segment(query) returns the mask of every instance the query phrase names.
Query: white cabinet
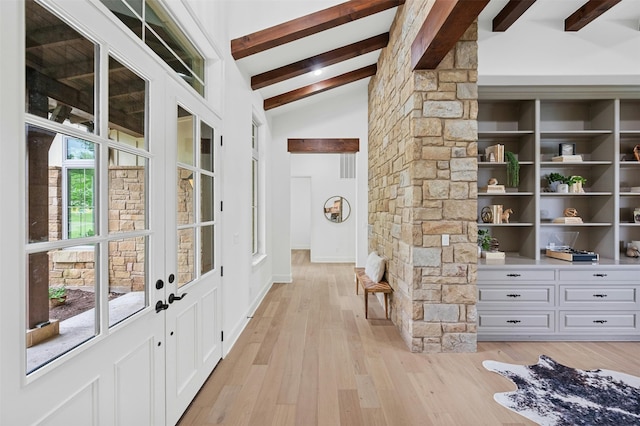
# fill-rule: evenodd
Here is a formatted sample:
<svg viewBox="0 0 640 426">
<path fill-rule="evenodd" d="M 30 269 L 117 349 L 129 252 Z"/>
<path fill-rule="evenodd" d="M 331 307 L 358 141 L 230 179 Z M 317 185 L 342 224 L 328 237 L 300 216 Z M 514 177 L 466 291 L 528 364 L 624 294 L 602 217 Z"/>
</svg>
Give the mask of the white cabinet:
<svg viewBox="0 0 640 426">
<path fill-rule="evenodd" d="M 511 258 L 505 265 L 481 264 L 478 273 L 478 340 L 520 340 L 640 340 L 640 301 L 638 297 L 640 290 L 639 269 L 634 265 L 622 265 L 613 261 L 592 265 L 582 265 L 553 259 L 537 261 Z"/>
</svg>

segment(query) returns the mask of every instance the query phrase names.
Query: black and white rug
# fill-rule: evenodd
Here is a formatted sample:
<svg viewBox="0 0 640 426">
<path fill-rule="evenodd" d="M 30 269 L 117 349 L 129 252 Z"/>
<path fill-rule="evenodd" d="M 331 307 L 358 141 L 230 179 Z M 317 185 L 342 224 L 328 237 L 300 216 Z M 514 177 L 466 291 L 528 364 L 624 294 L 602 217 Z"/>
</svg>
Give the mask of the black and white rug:
<svg viewBox="0 0 640 426">
<path fill-rule="evenodd" d="M 640 425 L 640 378 L 626 374 L 609 370 L 580 370 L 561 365 L 545 355 L 541 355 L 537 364 L 528 366 L 509 364 L 488 360 L 483 362 L 483 366 L 489 370 L 505 376 L 516 384 L 518 389 L 514 391 L 494 394 L 494 398 L 498 403 L 541 425 L 610 425 L 621 426 Z"/>
</svg>

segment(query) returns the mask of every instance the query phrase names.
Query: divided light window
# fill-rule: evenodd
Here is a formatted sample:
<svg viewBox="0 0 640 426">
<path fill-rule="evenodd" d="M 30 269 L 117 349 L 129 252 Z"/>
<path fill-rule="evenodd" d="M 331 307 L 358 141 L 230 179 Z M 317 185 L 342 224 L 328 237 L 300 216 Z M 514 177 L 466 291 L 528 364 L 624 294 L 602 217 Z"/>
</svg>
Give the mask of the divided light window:
<svg viewBox="0 0 640 426">
<path fill-rule="evenodd" d="M 252 168 L 251 166 L 252 174 L 252 254 L 255 255 L 259 253 L 259 216 L 258 212 L 259 190 L 259 154 L 258 127 L 256 123 L 252 121 Z"/>
<path fill-rule="evenodd" d="M 184 80 L 196 90 L 200 95 L 204 96 L 205 81 L 204 76 L 204 59 L 184 33 L 173 21 L 156 0 L 101 0 L 112 12 L 122 22 L 139 38 L 148 46 Z"/>
</svg>

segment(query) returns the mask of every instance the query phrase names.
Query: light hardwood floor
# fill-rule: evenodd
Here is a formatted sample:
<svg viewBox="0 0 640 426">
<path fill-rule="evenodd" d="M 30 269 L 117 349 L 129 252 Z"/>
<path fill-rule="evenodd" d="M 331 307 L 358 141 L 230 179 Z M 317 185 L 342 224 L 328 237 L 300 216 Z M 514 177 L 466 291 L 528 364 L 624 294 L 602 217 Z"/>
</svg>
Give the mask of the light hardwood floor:
<svg viewBox="0 0 640 426">
<path fill-rule="evenodd" d="M 274 284 L 230 353 L 218 365 L 180 421 L 180 426 L 201 425 L 403 425 L 529 425 L 533 423 L 493 402 L 493 393 L 516 389 L 510 381 L 483 368 L 482 361 L 489 359 L 516 364 L 536 364 L 539 354 L 546 354 L 563 364 L 583 369 L 605 368 L 640 376 L 640 343 L 576 342 L 479 342 L 477 354 L 417 354 L 409 352 L 392 323 L 384 318 L 383 307 L 370 295 L 370 319 L 364 319 L 363 295 L 355 296 L 352 264 L 310 264 L 308 251 L 293 251 L 293 284 Z"/>
</svg>

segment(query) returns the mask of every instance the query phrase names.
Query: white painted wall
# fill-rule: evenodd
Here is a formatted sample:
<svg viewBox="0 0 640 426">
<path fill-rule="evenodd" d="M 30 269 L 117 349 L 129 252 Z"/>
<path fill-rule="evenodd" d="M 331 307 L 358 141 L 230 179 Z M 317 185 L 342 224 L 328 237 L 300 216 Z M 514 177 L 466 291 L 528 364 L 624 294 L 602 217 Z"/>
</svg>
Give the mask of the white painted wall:
<svg viewBox="0 0 640 426">
<path fill-rule="evenodd" d="M 273 240 L 274 247 L 273 256 L 274 280 L 278 277 L 291 275 L 290 247 L 291 235 L 291 219 L 290 214 L 291 190 L 290 182 L 291 176 L 313 176 L 307 171 L 301 170 L 293 164 L 295 155 L 287 153 L 287 138 L 360 138 L 360 151 L 357 155 L 356 180 L 351 191 L 352 217 L 342 225 L 354 227 L 355 235 L 352 248 L 344 247 L 344 256 L 339 252 L 341 261 L 354 261 L 363 265 L 367 254 L 367 198 L 366 189 L 368 174 L 366 166 L 368 133 L 368 118 L 367 87 L 364 83 L 355 85 L 352 89 L 343 91 L 337 96 L 325 98 L 312 105 L 305 105 L 283 114 L 274 114 L 272 118 L 272 138 L 271 185 L 279 190 L 273 192 L 272 206 L 277 206 L 278 214 L 274 212 L 272 225 L 274 234 L 279 236 Z M 313 210 L 321 214 L 324 203 L 329 196 L 338 195 L 319 185 L 314 180 L 312 184 L 312 194 L 317 190 L 319 194 L 325 195 L 312 197 L 312 246 L 316 226 L 335 225 L 320 217 L 326 223 L 314 221 Z M 317 259 L 337 259 L 334 246 L 332 254 L 322 249 Z M 318 157 L 313 163 L 318 168 L 331 167 Z M 329 183 L 331 190 L 340 188 L 340 182 Z M 338 170 L 334 176 L 339 176 L 339 163 Z M 339 155 L 334 158 L 339 162 Z"/>
<path fill-rule="evenodd" d="M 539 0 L 530 7 L 521 18 L 505 32 L 492 32 L 491 21 L 507 0 L 493 0 L 479 17 L 478 68 L 480 85 L 532 85 L 640 84 L 640 31 L 638 31 L 640 15 L 640 3 L 636 0 L 621 2 L 577 32 L 564 32 L 564 19 L 569 16 L 583 4 L 584 0 Z"/>
<path fill-rule="evenodd" d="M 351 213 L 356 213 L 355 194 L 356 184 L 355 179 L 340 179 L 340 154 L 292 154 L 291 159 L 291 172 L 292 182 L 298 176 L 310 176 L 310 192 L 309 196 L 310 208 L 307 219 L 309 223 L 310 254 L 312 262 L 355 262 L 355 248 L 356 234 L 355 215 L 350 215 L 343 223 L 335 223 L 326 219 L 324 212 L 325 202 L 330 198 L 337 196 L 343 196 L 350 204 Z M 294 225 L 298 219 L 293 216 L 295 207 L 300 201 L 292 186 L 291 200 L 292 212 L 292 241 Z"/>
<path fill-rule="evenodd" d="M 311 189 L 312 176 L 291 176 L 291 249 L 311 249 L 311 202 L 312 198 Z"/>
</svg>

